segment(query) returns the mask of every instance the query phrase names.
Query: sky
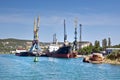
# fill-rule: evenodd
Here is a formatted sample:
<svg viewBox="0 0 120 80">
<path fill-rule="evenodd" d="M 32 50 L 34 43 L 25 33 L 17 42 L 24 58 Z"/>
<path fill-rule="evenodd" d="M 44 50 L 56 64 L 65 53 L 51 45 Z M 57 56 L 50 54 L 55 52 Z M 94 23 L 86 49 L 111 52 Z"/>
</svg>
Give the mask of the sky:
<svg viewBox="0 0 120 80">
<path fill-rule="evenodd" d="M 67 39 L 69 42 L 73 42 L 74 40 L 74 32 L 75 24 L 74 22 L 77 17 L 78 24 L 77 22 L 77 29 L 78 33 L 77 35 L 78 39 L 77 40 L 79 41 L 80 28 L 79 24 L 82 24 L 82 41 L 88 41 L 94 43 L 95 40 L 97 40 L 101 42 L 104 38 L 108 39 L 110 36 L 111 40 L 113 46 L 114 45 L 120 44 L 120 0 L 0 0 L 0 39 L 11 38 L 24 39 L 29 40 L 33 40 L 33 33 L 34 19 L 35 19 L 39 16 L 40 16 L 40 20 L 39 37 L 40 42 L 52 42 L 53 40 L 53 34 L 57 33 L 55 34 L 57 35 L 57 39 L 59 42 L 63 42 L 64 40 L 64 35 L 63 31 L 64 27 L 64 18 L 66 21 L 66 25 Z"/>
</svg>

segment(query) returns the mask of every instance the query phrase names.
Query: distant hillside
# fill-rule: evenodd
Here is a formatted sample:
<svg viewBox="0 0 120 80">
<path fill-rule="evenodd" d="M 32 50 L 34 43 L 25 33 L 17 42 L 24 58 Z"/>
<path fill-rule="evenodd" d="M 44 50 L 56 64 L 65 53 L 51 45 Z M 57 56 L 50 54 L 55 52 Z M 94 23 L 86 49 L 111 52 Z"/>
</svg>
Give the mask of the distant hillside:
<svg viewBox="0 0 120 80">
<path fill-rule="evenodd" d="M 32 40 L 21 40 L 21 39 L 8 38 L 8 39 L 0 39 L 0 53 L 10 53 L 10 51 L 15 51 L 17 48 L 25 48 L 25 49 L 29 49 L 31 46 L 32 45 Z M 43 48 L 43 47 L 45 47 L 51 44 L 52 42 L 40 42 L 40 46 Z M 62 45 L 63 44 L 63 42 L 58 42 L 59 45 Z M 82 44 L 88 43 L 88 42 L 83 41 Z M 70 42 L 70 44 L 73 44 Z M 30 43 L 30 44 L 29 43 Z M 28 44 L 29 44 L 29 45 Z"/>
<path fill-rule="evenodd" d="M 32 42 L 32 40 L 24 40 L 11 38 L 7 38 L 9 39 L 0 39 L 0 53 L 10 53 L 10 51 L 14 51 L 18 48 L 23 47 L 21 48 L 26 48 L 26 43 L 28 42 Z M 45 46 L 51 44 L 51 42 L 40 42 L 40 46 Z M 63 42 L 59 42 L 59 44 L 63 44 Z M 30 46 L 33 44 L 29 45 Z"/>
<path fill-rule="evenodd" d="M 20 42 L 25 41 L 33 41 L 31 40 L 25 40 L 12 38 L 7 38 L 9 39 L 0 39 L 0 41 L 22 41 Z"/>
<path fill-rule="evenodd" d="M 13 50 L 17 50 L 15 49 L 21 46 L 24 48 L 26 47 L 26 42 L 32 42 L 32 40 L 23 40 L 11 38 L 7 38 L 9 39 L 0 39 L 0 53 L 7 53 L 8 51 L 8 53 Z"/>
</svg>

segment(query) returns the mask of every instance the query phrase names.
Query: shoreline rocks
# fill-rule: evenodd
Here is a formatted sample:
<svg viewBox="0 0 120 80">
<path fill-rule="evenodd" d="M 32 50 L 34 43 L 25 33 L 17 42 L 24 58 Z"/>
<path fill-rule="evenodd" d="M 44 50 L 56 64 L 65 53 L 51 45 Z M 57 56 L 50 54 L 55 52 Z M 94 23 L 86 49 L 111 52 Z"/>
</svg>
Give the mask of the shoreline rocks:
<svg viewBox="0 0 120 80">
<path fill-rule="evenodd" d="M 120 61 L 116 60 L 112 60 L 108 59 L 105 58 L 103 62 L 103 63 L 108 64 L 115 64 L 120 65 Z"/>
<path fill-rule="evenodd" d="M 100 63 L 111 64 L 120 65 L 120 61 L 118 60 L 111 60 L 106 58 L 101 55 L 103 54 L 97 53 L 98 54 L 95 53 L 93 54 L 88 56 L 84 56 L 83 58 L 83 62 L 97 64 L 102 64 Z"/>
<path fill-rule="evenodd" d="M 92 53 L 94 54 L 84 57 L 83 62 L 92 63 L 98 63 L 96 64 L 100 63 L 103 63 L 104 58 L 102 54 L 98 53 Z"/>
</svg>

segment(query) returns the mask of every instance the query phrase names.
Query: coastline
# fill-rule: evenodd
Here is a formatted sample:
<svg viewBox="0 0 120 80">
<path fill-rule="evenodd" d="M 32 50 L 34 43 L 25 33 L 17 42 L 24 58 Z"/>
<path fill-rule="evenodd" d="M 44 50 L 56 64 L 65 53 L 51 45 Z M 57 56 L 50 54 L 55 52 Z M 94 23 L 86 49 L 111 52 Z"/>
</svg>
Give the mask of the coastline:
<svg viewBox="0 0 120 80">
<path fill-rule="evenodd" d="M 111 64 L 120 65 L 120 62 L 117 60 L 112 60 L 105 58 L 103 61 L 103 63 L 107 64 Z"/>
<path fill-rule="evenodd" d="M 103 60 L 101 63 L 102 65 L 102 63 L 105 64 L 111 64 L 120 65 L 120 61 L 116 60 L 113 60 L 107 59 L 105 56 Z M 81 58 L 90 57 L 90 55 L 79 55 L 76 57 Z M 90 63 L 92 63 L 91 61 Z M 97 62 L 96 61 L 96 63 L 97 63 Z"/>
</svg>

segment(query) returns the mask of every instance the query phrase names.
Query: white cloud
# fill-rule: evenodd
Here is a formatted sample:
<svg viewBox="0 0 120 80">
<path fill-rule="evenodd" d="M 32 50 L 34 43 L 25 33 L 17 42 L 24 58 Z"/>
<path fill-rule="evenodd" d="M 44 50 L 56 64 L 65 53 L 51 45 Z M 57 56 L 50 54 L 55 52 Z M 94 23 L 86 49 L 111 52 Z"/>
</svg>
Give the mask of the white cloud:
<svg viewBox="0 0 120 80">
<path fill-rule="evenodd" d="M 27 24 L 31 22 L 31 19 L 28 17 L 23 16 L 14 14 L 10 15 L 12 14 L 8 15 L 0 15 L 0 23 L 7 23 L 20 24 Z"/>
<path fill-rule="evenodd" d="M 118 15 L 108 14 L 85 14 L 73 13 L 69 13 L 64 15 L 67 16 L 68 19 L 73 21 L 75 18 L 76 17 L 78 17 L 78 22 L 85 25 L 90 26 L 101 26 L 99 25 L 106 26 L 111 26 L 109 25 L 116 26 L 120 26 L 119 20 L 120 22 L 120 17 Z"/>
<path fill-rule="evenodd" d="M 64 18 L 59 16 L 41 16 L 41 25 L 48 26 L 57 26 L 63 24 L 63 22 Z"/>
<path fill-rule="evenodd" d="M 118 22 L 120 19 L 120 17 L 116 16 L 106 15 L 101 15 L 97 14 L 99 15 L 90 15 L 85 17 L 84 15 L 83 19 L 83 23 L 87 25 L 94 26 L 92 25 L 96 26 L 100 26 L 100 25 L 104 26 L 108 26 L 112 25 L 117 26 L 115 25 L 120 25 L 120 23 Z"/>
<path fill-rule="evenodd" d="M 75 16 L 76 17 L 78 17 L 78 23 L 81 24 L 88 26 L 120 26 L 119 20 L 120 22 L 120 17 L 118 15 L 108 14 L 94 14 L 96 13 L 92 14 L 91 13 L 89 14 L 72 13 L 68 13 L 64 12 L 61 13 L 57 12 L 59 13 L 55 15 L 51 14 L 53 15 L 42 15 L 42 16 L 40 15 L 41 22 L 40 24 L 44 26 L 57 26 L 55 27 L 62 25 L 63 25 L 63 20 L 66 19 L 66 21 L 68 24 L 69 25 L 73 25 L 74 23 Z M 11 23 L 26 24 L 33 24 L 34 18 L 36 16 L 32 15 L 31 17 L 31 13 L 27 15 L 26 11 L 25 13 L 21 13 L 7 14 L 8 13 L 4 14 L 0 14 L 0 23 Z"/>
<path fill-rule="evenodd" d="M 106 14 L 82 14 L 74 13 L 76 14 L 72 13 L 65 13 L 65 14 L 53 16 L 52 15 L 48 17 L 44 16 L 43 16 L 41 21 L 44 22 L 42 24 L 47 26 L 54 25 L 62 25 L 63 24 L 63 20 L 66 19 L 67 24 L 70 25 L 74 25 L 75 16 L 76 17 L 78 17 L 78 24 L 82 24 L 88 26 L 104 26 L 102 27 L 109 26 L 120 26 L 119 20 L 120 22 L 120 17 L 118 15 Z"/>
</svg>

